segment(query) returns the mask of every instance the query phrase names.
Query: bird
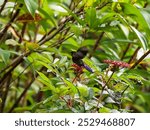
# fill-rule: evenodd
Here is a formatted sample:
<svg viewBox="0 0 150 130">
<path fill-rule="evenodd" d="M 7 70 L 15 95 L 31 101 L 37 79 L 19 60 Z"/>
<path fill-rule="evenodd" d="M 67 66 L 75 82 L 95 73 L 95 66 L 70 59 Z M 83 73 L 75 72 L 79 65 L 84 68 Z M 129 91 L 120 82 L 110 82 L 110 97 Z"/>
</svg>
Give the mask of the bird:
<svg viewBox="0 0 150 130">
<path fill-rule="evenodd" d="M 82 67 L 89 71 L 89 72 L 93 73 L 93 71 L 89 66 L 84 63 L 82 59 L 85 57 L 88 52 L 88 49 L 84 46 L 80 48 L 75 52 L 76 51 L 71 52 L 72 56 L 72 61 L 80 67 Z"/>
</svg>

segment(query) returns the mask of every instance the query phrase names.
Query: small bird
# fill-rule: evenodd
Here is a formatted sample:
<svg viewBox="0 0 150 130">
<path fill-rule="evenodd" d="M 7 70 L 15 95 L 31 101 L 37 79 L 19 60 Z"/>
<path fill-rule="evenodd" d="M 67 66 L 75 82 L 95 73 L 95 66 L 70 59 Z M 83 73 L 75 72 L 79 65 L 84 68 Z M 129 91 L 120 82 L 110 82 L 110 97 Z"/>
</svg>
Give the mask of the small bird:
<svg viewBox="0 0 150 130">
<path fill-rule="evenodd" d="M 75 52 L 71 52 L 72 56 L 72 61 L 76 64 L 81 67 L 83 67 L 90 72 L 93 73 L 93 71 L 89 66 L 84 63 L 82 59 L 85 57 L 88 52 L 88 49 L 84 46 L 80 48 Z"/>
</svg>

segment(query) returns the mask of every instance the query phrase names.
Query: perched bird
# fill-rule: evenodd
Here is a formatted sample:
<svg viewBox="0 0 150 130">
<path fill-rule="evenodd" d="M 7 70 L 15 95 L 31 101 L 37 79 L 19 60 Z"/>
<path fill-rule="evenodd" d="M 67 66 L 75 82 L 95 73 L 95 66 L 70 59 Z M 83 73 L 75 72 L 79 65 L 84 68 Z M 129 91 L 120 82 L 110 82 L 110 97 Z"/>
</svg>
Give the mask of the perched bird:
<svg viewBox="0 0 150 130">
<path fill-rule="evenodd" d="M 93 73 L 93 71 L 89 66 L 84 63 L 82 59 L 85 57 L 88 52 L 88 49 L 84 46 L 80 48 L 75 52 L 71 52 L 72 54 L 72 61 L 80 67 L 83 67 L 90 72 Z"/>
</svg>

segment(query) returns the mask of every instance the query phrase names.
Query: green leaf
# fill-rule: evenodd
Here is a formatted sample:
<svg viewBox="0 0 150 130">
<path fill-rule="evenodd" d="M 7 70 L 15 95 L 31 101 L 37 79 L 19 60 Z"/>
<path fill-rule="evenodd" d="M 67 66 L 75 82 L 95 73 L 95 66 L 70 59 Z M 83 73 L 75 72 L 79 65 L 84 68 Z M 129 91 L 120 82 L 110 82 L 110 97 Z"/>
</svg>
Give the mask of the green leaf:
<svg viewBox="0 0 150 130">
<path fill-rule="evenodd" d="M 40 103 L 37 103 L 33 106 L 31 111 L 33 112 L 37 111 L 35 110 L 38 109 L 41 104 L 42 106 L 43 102 L 38 102 Z"/>
<path fill-rule="evenodd" d="M 82 31 L 80 27 L 76 25 L 70 25 L 71 29 L 71 30 L 76 36 L 80 36 L 82 33 Z"/>
<path fill-rule="evenodd" d="M 65 64 L 67 60 L 67 56 L 64 56 L 64 58 L 63 56 L 59 62 L 60 66 L 61 65 Z"/>
<path fill-rule="evenodd" d="M 68 87 L 70 88 L 73 93 L 72 92 L 73 95 L 77 93 L 79 94 L 79 92 L 76 86 L 71 82 L 65 79 L 63 79 L 63 80 Z"/>
<path fill-rule="evenodd" d="M 85 19 L 85 20 L 88 24 L 90 28 L 96 28 L 98 23 L 98 19 L 96 17 L 96 9 L 94 8 L 90 8 L 86 10 Z"/>
<path fill-rule="evenodd" d="M 51 71 L 54 72 L 55 72 L 55 70 L 52 66 L 47 64 L 48 63 L 44 63 L 43 61 L 38 61 L 36 62 L 44 66 L 51 72 Z"/>
<path fill-rule="evenodd" d="M 114 17 L 116 14 L 117 13 L 109 13 L 105 14 L 99 21 L 99 24 L 103 24 L 107 22 L 107 23 L 113 21 Z"/>
<path fill-rule="evenodd" d="M 89 96 L 88 94 L 88 99 L 92 99 L 95 93 L 94 92 L 93 88 L 89 88 L 88 90 Z"/>
<path fill-rule="evenodd" d="M 147 23 L 150 29 L 150 10 L 147 8 L 143 8 L 145 9 L 140 9 L 141 12 Z"/>
<path fill-rule="evenodd" d="M 44 84 L 49 87 L 49 89 L 55 92 L 56 93 L 57 93 L 56 88 L 55 88 L 50 80 L 51 79 L 46 78 L 48 77 L 42 73 L 37 71 L 37 72 L 41 78 L 41 80 L 40 81 Z"/>
<path fill-rule="evenodd" d="M 36 53 L 37 55 L 37 59 L 46 63 L 52 63 L 52 61 L 48 58 L 47 57 L 47 56 Z"/>
<path fill-rule="evenodd" d="M 138 31 L 135 27 L 131 26 L 130 25 L 131 28 L 137 36 L 140 41 L 141 45 L 145 51 L 146 49 L 147 51 L 148 44 L 146 39 L 143 35 L 143 34 Z"/>
<path fill-rule="evenodd" d="M 89 91 L 87 86 L 83 84 L 78 83 L 78 86 L 77 87 L 79 91 L 80 95 L 80 96 L 85 97 L 87 98 L 89 95 Z"/>
<path fill-rule="evenodd" d="M 53 25 L 57 27 L 58 27 L 57 24 L 54 19 L 51 15 L 48 15 L 50 14 L 41 8 L 39 8 L 39 11 L 45 18 L 43 22 L 43 28 L 48 27 L 48 25 L 45 26 L 44 23 L 47 23 L 46 20 L 50 20 Z M 42 23 L 42 22 L 41 21 L 41 23 Z"/>
<path fill-rule="evenodd" d="M 108 49 L 113 56 L 114 57 L 116 57 L 116 59 L 119 59 L 119 56 L 116 51 L 112 48 L 108 48 Z"/>
<path fill-rule="evenodd" d="M 10 52 L 6 50 L 4 50 L 0 48 L 0 57 L 4 62 L 6 65 L 10 57 Z"/>
<path fill-rule="evenodd" d="M 105 107 L 103 107 L 99 109 L 99 112 L 102 113 L 110 113 L 110 109 Z"/>
<path fill-rule="evenodd" d="M 26 111 L 28 111 L 32 110 L 32 107 L 30 106 L 27 106 L 23 107 L 16 107 L 14 110 L 14 112 L 19 113 Z"/>
<path fill-rule="evenodd" d="M 133 105 L 134 109 L 136 109 L 140 112 L 145 113 L 146 111 L 145 110 L 142 106 L 135 104 Z"/>
<path fill-rule="evenodd" d="M 24 0 L 24 2 L 28 10 L 33 17 L 35 14 L 35 12 L 38 8 L 38 1 L 36 0 Z"/>
<path fill-rule="evenodd" d="M 5 41 L 5 44 L 8 45 L 16 46 L 20 44 L 17 42 L 15 42 L 17 41 L 13 39 L 9 39 Z"/>
<path fill-rule="evenodd" d="M 77 20 L 81 26 L 82 25 L 85 23 L 82 21 L 83 20 L 79 18 L 76 14 L 71 11 L 73 10 L 71 10 L 65 6 L 61 4 L 58 4 L 58 5 L 66 10 L 69 14 L 75 18 L 75 20 Z"/>
<path fill-rule="evenodd" d="M 45 104 L 55 99 L 59 98 L 58 95 L 54 94 L 56 95 L 53 95 L 47 98 L 43 101 L 43 104 Z"/>
<path fill-rule="evenodd" d="M 120 79 L 123 81 L 133 89 L 134 89 L 134 87 L 132 83 L 128 78 L 124 76 L 120 76 Z"/>
<path fill-rule="evenodd" d="M 83 4 L 84 3 L 86 7 L 91 7 L 94 3 L 95 2 L 97 1 L 95 0 L 83 0 Z"/>
<path fill-rule="evenodd" d="M 140 10 L 135 7 L 134 6 L 127 3 L 120 2 L 119 4 L 121 5 L 123 12 L 124 13 L 128 16 L 132 16 L 130 17 L 133 18 L 139 25 L 142 29 L 142 30 L 147 32 L 147 36 L 148 34 L 150 37 L 150 30 L 149 26 L 144 17 L 140 11 Z"/>
<path fill-rule="evenodd" d="M 125 72 L 129 75 L 138 75 L 144 77 L 142 78 L 146 78 L 150 79 L 150 72 L 145 70 L 133 69 L 129 70 L 128 70 Z"/>
<path fill-rule="evenodd" d="M 42 73 L 37 71 L 37 72 L 41 78 L 45 81 L 49 82 L 50 80 L 45 76 L 46 75 Z"/>
</svg>

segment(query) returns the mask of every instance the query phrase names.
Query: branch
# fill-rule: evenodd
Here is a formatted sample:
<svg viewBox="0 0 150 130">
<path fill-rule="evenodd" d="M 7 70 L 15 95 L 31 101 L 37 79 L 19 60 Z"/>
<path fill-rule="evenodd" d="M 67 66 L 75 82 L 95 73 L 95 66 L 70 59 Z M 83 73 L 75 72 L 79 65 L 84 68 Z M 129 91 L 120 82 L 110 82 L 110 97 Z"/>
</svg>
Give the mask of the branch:
<svg viewBox="0 0 150 130">
<path fill-rule="evenodd" d="M 8 112 L 10 113 L 14 111 L 12 110 L 16 109 L 14 108 L 17 107 L 17 106 L 26 93 L 31 86 L 32 84 L 35 80 L 38 75 L 37 72 L 35 76 L 32 76 L 32 78 L 28 84 L 26 86 L 24 90 L 14 104 L 10 109 Z M 41 72 L 42 71 L 46 68 L 44 67 L 42 67 L 39 71 Z"/>
<path fill-rule="evenodd" d="M 107 2 L 103 4 L 96 8 L 97 10 L 101 9 L 107 5 L 108 4 L 113 3 L 111 2 Z"/>
<path fill-rule="evenodd" d="M 131 45 L 131 43 L 129 43 L 124 51 L 122 56 L 121 59 L 122 60 L 123 60 L 125 56 Z"/>
<path fill-rule="evenodd" d="M 65 24 L 64 24 L 58 28 L 54 34 L 44 37 L 46 38 L 44 39 L 38 43 L 40 44 L 38 45 L 42 45 L 46 42 L 50 40 L 56 36 L 59 32 L 61 30 L 65 27 Z"/>
<path fill-rule="evenodd" d="M 0 88 L 2 88 L 3 84 L 4 84 L 6 79 L 9 74 L 11 74 L 12 71 L 23 61 L 25 60 L 23 59 L 24 57 L 29 55 L 31 52 L 27 52 L 25 53 L 13 60 L 13 62 L 9 65 L 9 69 L 8 67 L 7 69 L 8 65 L 4 70 L 3 68 L 3 73 L 5 69 L 6 71 L 8 69 L 8 70 L 3 76 L 0 80 Z"/>
<path fill-rule="evenodd" d="M 112 77 L 115 72 L 115 70 L 114 70 L 107 81 L 102 88 L 100 95 L 99 99 L 98 97 L 97 109 L 99 105 L 102 100 L 103 95 L 103 91 L 104 91 L 107 85 L 110 81 Z"/>
<path fill-rule="evenodd" d="M 8 29 L 14 21 L 17 16 L 19 15 L 21 7 L 23 7 L 23 4 L 20 4 L 19 7 L 14 14 L 10 20 L 6 25 L 2 31 L 1 31 L 0 35 L 0 39 L 2 39 L 5 34 L 6 33 Z"/>
<path fill-rule="evenodd" d="M 129 87 L 129 84 L 121 93 L 122 96 Z"/>
<path fill-rule="evenodd" d="M 36 28 L 34 32 L 34 36 L 33 41 L 35 43 L 37 38 L 38 32 L 40 25 L 38 24 L 37 23 Z"/>
<path fill-rule="evenodd" d="M 59 45 L 65 41 L 73 36 L 74 36 L 74 34 L 70 34 L 68 37 L 64 38 L 61 39 L 51 46 L 50 44 L 48 47 L 57 47 L 55 46 Z"/>
<path fill-rule="evenodd" d="M 15 80 L 19 79 L 22 74 L 26 71 L 28 67 L 30 67 L 33 62 L 32 62 L 28 64 L 24 69 L 15 79 L 10 82 L 10 86 Z"/>
<path fill-rule="evenodd" d="M 7 70 L 8 70 L 0 80 L 0 89 L 5 81 L 5 79 L 15 68 L 17 66 L 22 62 L 24 57 L 29 55 L 29 53 L 30 55 L 32 51 L 25 53 L 22 55 L 13 60 L 13 62 L 2 70 L 1 73 L 6 71 Z M 58 28 L 55 33 L 46 37 L 40 42 L 39 41 L 39 45 L 42 45 L 46 42 L 50 40 L 56 36 L 65 26 L 65 24 L 64 24 Z"/>
<path fill-rule="evenodd" d="M 140 49 L 140 47 L 137 47 L 137 48 L 134 53 L 131 57 L 129 61 L 128 62 L 129 64 L 133 61 L 137 54 Z M 146 2 L 143 7 L 144 8 L 146 8 L 148 4 L 148 2 Z M 138 23 L 135 27 L 137 29 L 139 25 Z"/>
<path fill-rule="evenodd" d="M 137 62 L 133 63 L 135 64 L 129 69 L 133 69 L 146 57 L 149 53 L 150 55 L 150 50 L 149 50 L 144 54 L 143 55 Z"/>
<path fill-rule="evenodd" d="M 1 6 L 0 11 L 0 16 L 2 12 L 8 0 L 5 0 Z"/>
<path fill-rule="evenodd" d="M 9 89 L 9 87 L 12 75 L 9 75 L 7 79 L 6 86 L 5 84 L 6 88 L 5 86 L 5 91 L 3 91 L 2 102 L 0 105 L 0 112 L 3 112 L 5 105 L 8 93 Z"/>
<path fill-rule="evenodd" d="M 140 49 L 140 47 L 137 47 L 137 48 L 134 53 L 131 57 L 129 61 L 128 62 L 129 64 L 133 61 L 137 54 Z"/>
<path fill-rule="evenodd" d="M 33 83 L 35 79 L 33 75 L 31 81 L 27 84 L 24 90 L 14 104 L 10 109 L 8 112 L 10 113 L 15 109 L 13 108 L 17 107 L 17 105 L 18 105 L 20 101 L 26 93 L 30 87 L 32 83 Z"/>
<path fill-rule="evenodd" d="M 58 25 L 59 27 L 63 25 L 63 26 L 68 22 L 75 19 L 74 18 L 73 16 L 69 16 L 64 19 L 63 17 L 60 21 L 59 23 L 58 21 Z M 41 43 L 45 38 L 46 40 L 47 35 L 49 37 L 52 37 L 48 35 L 52 34 L 51 33 L 57 29 L 57 27 L 53 27 L 50 31 L 41 38 L 38 43 Z M 79 8 L 81 9 L 79 10 L 74 14 L 78 15 L 81 15 L 81 13 L 83 10 L 83 8 Z M 42 44 L 43 44 L 43 43 L 42 42 Z"/>
<path fill-rule="evenodd" d="M 23 26 L 21 31 L 21 35 L 18 42 L 19 43 L 23 42 L 22 41 L 26 30 L 27 22 L 26 22 L 22 24 L 24 25 Z"/>
<path fill-rule="evenodd" d="M 99 36 L 95 43 L 95 44 L 91 53 L 89 57 L 90 59 L 97 48 L 98 46 L 98 45 L 102 38 L 104 34 L 104 32 L 102 32 Z"/>
</svg>

